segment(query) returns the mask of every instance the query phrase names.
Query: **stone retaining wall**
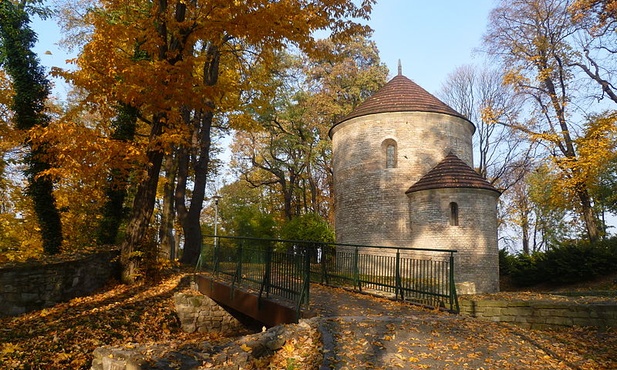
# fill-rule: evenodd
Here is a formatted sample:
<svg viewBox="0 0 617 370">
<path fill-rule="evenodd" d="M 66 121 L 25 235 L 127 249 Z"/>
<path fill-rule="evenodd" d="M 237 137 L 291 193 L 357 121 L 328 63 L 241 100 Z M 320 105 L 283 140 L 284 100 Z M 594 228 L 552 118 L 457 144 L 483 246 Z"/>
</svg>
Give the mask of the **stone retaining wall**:
<svg viewBox="0 0 617 370">
<path fill-rule="evenodd" d="M 613 327 L 617 327 L 617 302 L 580 303 L 572 302 L 527 301 L 487 300 L 481 299 L 465 298 L 460 301 L 460 314 L 492 321 L 513 323 L 525 328 L 540 329 L 545 329 L 568 326 Z"/>
<path fill-rule="evenodd" d="M 119 276 L 119 265 L 117 261 L 118 251 L 109 251 L 90 255 L 82 258 L 66 261 L 46 263 L 38 262 L 27 262 L 18 264 L 0 269 L 0 316 L 14 316 L 42 308 L 49 307 L 76 297 L 87 295 L 100 288 L 112 278 Z"/>
<path fill-rule="evenodd" d="M 174 298 L 176 312 L 178 316 L 183 330 L 189 333 L 198 332 L 217 332 L 226 335 L 234 334 L 244 330 L 244 325 L 223 308 L 210 298 L 197 292 L 193 293 L 175 293 Z"/>
</svg>

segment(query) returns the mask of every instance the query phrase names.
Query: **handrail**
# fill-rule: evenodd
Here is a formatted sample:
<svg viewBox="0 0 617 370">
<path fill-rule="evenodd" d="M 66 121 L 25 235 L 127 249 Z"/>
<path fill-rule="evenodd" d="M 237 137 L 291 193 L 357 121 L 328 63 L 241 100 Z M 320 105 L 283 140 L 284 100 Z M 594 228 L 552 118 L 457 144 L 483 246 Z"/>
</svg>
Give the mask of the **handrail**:
<svg viewBox="0 0 617 370">
<path fill-rule="evenodd" d="M 326 242 L 302 240 L 285 239 L 265 238 L 249 237 L 204 235 L 203 238 L 215 238 L 236 240 L 260 241 L 290 243 L 310 244 L 323 245 L 333 245 L 347 247 L 360 247 L 367 248 L 390 249 L 395 249 L 414 251 L 430 251 L 439 252 L 455 253 L 459 252 L 455 249 L 422 248 L 408 247 L 390 246 L 372 245 L 354 244 L 330 242 Z"/>
<path fill-rule="evenodd" d="M 459 307 L 455 284 L 454 257 L 455 250 L 364 245 L 247 237 L 223 236 L 205 236 L 205 238 L 216 238 L 212 244 L 202 248 L 198 269 L 204 265 L 211 270 L 214 277 L 229 280 L 232 286 L 255 291 L 260 301 L 271 296 L 289 301 L 295 306 L 298 317 L 303 306 L 308 305 L 310 294 L 310 283 L 314 282 L 357 290 L 390 295 L 394 298 L 432 306 L 448 307 L 451 312 L 459 312 Z"/>
</svg>

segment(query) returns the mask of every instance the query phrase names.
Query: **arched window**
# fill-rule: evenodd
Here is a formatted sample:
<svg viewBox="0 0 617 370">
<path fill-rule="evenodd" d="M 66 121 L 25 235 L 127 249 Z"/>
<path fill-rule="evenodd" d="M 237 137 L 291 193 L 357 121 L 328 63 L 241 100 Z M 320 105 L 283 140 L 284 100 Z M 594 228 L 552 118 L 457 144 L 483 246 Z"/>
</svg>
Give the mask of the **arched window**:
<svg viewBox="0 0 617 370">
<path fill-rule="evenodd" d="M 451 202 L 450 205 L 450 226 L 459 226 L 459 215 L 458 204 L 455 202 Z"/>
<path fill-rule="evenodd" d="M 393 139 L 388 139 L 383 142 L 382 147 L 385 150 L 386 168 L 396 168 L 397 166 L 397 148 L 396 143 Z"/>
</svg>

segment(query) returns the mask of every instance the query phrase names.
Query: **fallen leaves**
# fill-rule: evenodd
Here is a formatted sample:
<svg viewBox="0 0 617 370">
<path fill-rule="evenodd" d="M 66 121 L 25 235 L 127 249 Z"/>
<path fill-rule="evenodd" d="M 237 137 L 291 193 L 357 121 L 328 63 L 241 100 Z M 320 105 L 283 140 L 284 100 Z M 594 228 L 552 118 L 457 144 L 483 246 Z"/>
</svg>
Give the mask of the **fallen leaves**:
<svg viewBox="0 0 617 370">
<path fill-rule="evenodd" d="M 116 285 L 94 295 L 75 299 L 52 307 L 15 317 L 0 318 L 0 325 L 2 332 L 0 338 L 0 368 L 14 369 L 53 368 L 89 369 L 94 349 L 103 345 L 119 345 L 131 342 L 149 343 L 170 341 L 194 340 L 199 335 L 201 339 L 211 338 L 202 334 L 189 335 L 181 330 L 174 312 L 173 293 L 188 287 L 187 275 L 179 274 L 168 278 L 158 285 L 138 285 L 134 286 Z"/>
<path fill-rule="evenodd" d="M 335 317 L 334 312 L 339 313 L 336 307 L 329 310 L 325 306 L 320 312 L 327 317 L 333 340 L 332 348 L 324 353 L 331 368 L 342 369 L 389 369 L 394 368 L 417 369 L 429 368 L 450 369 L 536 369 L 541 368 L 564 369 L 600 369 L 617 368 L 617 333 L 613 330 L 599 330 L 592 328 L 567 328 L 556 330 L 528 330 L 512 325 L 426 311 L 403 303 L 388 302 L 381 311 L 370 296 L 341 292 L 337 292 L 337 301 L 347 308 L 348 317 Z M 316 299 L 316 293 L 311 298 Z"/>
<path fill-rule="evenodd" d="M 425 311 L 403 303 L 337 290 L 319 292 L 316 288 L 310 299 L 326 303 L 319 313 L 326 329 L 331 335 L 331 344 L 322 349 L 322 339 L 314 327 L 305 328 L 297 335 L 280 342 L 280 349 L 265 353 L 260 357 L 251 357 L 256 348 L 245 342 L 237 346 L 239 352 L 251 359 L 248 368 L 259 369 L 311 369 L 318 368 L 325 356 L 329 367 L 337 369 L 388 369 L 392 368 L 415 369 L 431 368 L 450 369 L 494 369 L 509 368 L 524 369 L 553 368 L 606 369 L 617 368 L 617 333 L 614 329 L 600 330 L 578 327 L 547 331 L 525 330 L 512 325 L 481 321 L 448 314 Z M 103 292 L 17 317 L 0 319 L 0 369 L 58 368 L 89 369 L 94 348 L 106 345 L 130 347 L 145 344 L 160 344 L 165 350 L 187 348 L 200 349 L 204 342 L 216 342 L 222 339 L 198 333 L 188 334 L 181 331 L 174 312 L 173 293 L 188 287 L 188 282 L 183 275 L 176 275 L 155 286 L 113 286 Z M 331 305 L 332 295 L 336 296 L 337 305 Z M 203 368 L 215 365 L 204 361 Z M 224 359 L 232 364 L 236 357 Z"/>
</svg>

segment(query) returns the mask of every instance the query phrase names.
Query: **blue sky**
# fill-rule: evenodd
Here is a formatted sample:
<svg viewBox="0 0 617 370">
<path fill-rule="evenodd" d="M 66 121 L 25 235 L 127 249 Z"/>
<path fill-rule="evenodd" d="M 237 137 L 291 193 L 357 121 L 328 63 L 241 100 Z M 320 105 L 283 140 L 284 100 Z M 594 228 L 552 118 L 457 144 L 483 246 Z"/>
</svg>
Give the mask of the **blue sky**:
<svg viewBox="0 0 617 370">
<path fill-rule="evenodd" d="M 397 73 L 397 63 L 400 58 L 403 68 L 403 74 L 417 83 L 431 93 L 437 92 L 446 78 L 455 68 L 464 64 L 481 62 L 483 56 L 473 51 L 481 46 L 481 38 L 486 28 L 488 14 L 494 5 L 494 0 L 445 0 L 440 1 L 414 0 L 379 0 L 374 7 L 371 19 L 368 23 L 374 30 L 373 38 L 376 42 L 379 49 L 381 58 L 390 70 L 391 77 Z M 52 19 L 45 22 L 35 19 L 33 25 L 39 36 L 39 42 L 36 48 L 42 63 L 47 67 L 64 65 L 64 61 L 70 56 L 57 45 L 60 35 L 57 27 Z M 59 85 L 55 91 L 60 94 L 65 94 L 67 89 Z"/>
<path fill-rule="evenodd" d="M 481 63 L 482 55 L 473 52 L 481 46 L 481 38 L 486 29 L 488 15 L 494 4 L 494 0 L 447 0 L 443 1 L 417 0 L 379 0 L 374 7 L 369 25 L 374 29 L 374 38 L 379 49 L 382 61 L 387 64 L 392 76 L 397 73 L 397 63 L 400 58 L 403 68 L 403 74 L 431 93 L 438 91 L 448 75 L 458 66 L 471 63 Z"/>
</svg>

